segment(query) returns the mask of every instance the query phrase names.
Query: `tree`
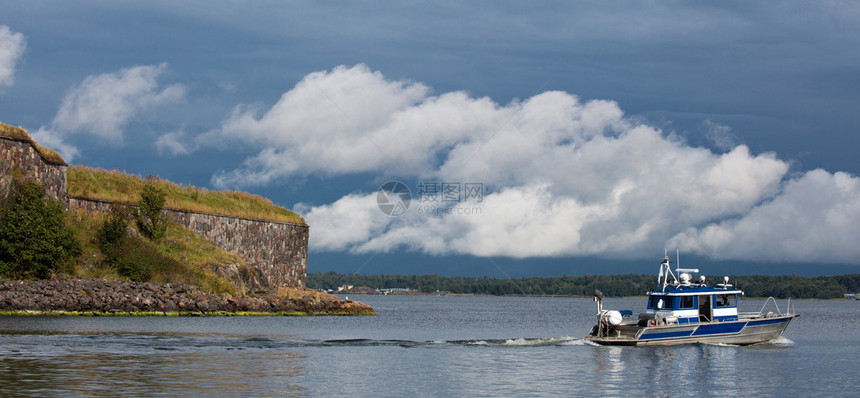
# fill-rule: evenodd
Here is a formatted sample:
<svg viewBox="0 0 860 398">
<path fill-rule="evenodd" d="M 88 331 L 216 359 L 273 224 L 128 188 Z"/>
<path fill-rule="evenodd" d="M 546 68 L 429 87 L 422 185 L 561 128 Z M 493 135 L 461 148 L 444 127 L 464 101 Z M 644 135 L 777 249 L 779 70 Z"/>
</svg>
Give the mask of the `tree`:
<svg viewBox="0 0 860 398">
<path fill-rule="evenodd" d="M 142 234 L 152 240 L 157 240 L 162 238 L 166 235 L 167 222 L 162 213 L 165 202 L 166 194 L 155 186 L 151 184 L 146 184 L 141 195 L 138 208 L 135 217 L 139 228 Z"/>
<path fill-rule="evenodd" d="M 57 201 L 45 199 L 45 189 L 38 183 L 30 179 L 16 178 L 11 193 L 0 210 L 0 275 L 15 278 L 49 278 L 58 267 L 81 254 L 81 246 L 65 223 L 65 214 L 63 206 Z"/>
</svg>

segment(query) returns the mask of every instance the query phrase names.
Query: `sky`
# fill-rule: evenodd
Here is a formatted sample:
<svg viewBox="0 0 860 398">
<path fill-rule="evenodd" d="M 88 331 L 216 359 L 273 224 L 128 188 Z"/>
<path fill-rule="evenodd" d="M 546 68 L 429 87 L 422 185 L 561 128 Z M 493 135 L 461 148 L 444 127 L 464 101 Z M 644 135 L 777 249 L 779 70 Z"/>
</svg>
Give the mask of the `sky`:
<svg viewBox="0 0 860 398">
<path fill-rule="evenodd" d="M 232 189 L 254 192 L 301 214 L 310 226 L 309 272 L 431 274 L 506 277 L 655 272 L 665 251 L 679 253 L 683 267 L 702 266 L 704 273 L 835 274 L 860 272 L 860 133 L 860 6 L 855 2 L 541 2 L 121 1 L 0 1 L 0 121 L 27 129 L 39 143 L 59 151 L 69 163 L 119 170 L 217 190 Z"/>
</svg>

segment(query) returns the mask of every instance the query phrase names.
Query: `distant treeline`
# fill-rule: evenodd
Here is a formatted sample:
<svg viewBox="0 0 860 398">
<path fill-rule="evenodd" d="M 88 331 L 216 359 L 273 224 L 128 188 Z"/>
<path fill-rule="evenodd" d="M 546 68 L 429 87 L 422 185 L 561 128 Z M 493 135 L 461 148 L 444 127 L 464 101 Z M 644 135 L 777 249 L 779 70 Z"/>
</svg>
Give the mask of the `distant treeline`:
<svg viewBox="0 0 860 398">
<path fill-rule="evenodd" d="M 656 275 L 633 274 L 615 275 L 595 275 L 501 279 L 482 277 L 427 275 L 362 275 L 328 272 L 308 274 L 307 287 L 317 289 L 336 289 L 342 285 L 364 286 L 376 289 L 393 288 L 409 288 L 424 293 L 442 292 L 456 294 L 504 295 L 538 295 L 591 296 L 595 290 L 600 290 L 607 296 L 632 296 L 643 295 L 658 286 Z M 860 292 L 860 274 L 808 277 L 794 275 L 782 276 L 760 275 L 740 276 L 729 281 L 735 286 L 744 290 L 747 297 L 804 298 L 818 298 L 822 299 L 841 298 L 847 293 Z M 723 282 L 721 276 L 708 276 L 705 281 L 710 285 Z"/>
</svg>

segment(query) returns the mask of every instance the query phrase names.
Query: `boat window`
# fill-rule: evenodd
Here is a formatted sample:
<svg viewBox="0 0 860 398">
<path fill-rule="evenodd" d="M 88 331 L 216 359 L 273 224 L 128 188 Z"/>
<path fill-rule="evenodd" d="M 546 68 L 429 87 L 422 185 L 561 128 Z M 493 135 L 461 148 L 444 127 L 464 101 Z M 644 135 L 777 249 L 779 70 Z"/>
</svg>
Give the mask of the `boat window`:
<svg viewBox="0 0 860 398">
<path fill-rule="evenodd" d="M 649 299 L 648 308 L 651 309 L 662 309 L 665 302 L 665 298 L 664 296 L 652 295 Z"/>
<path fill-rule="evenodd" d="M 679 308 L 695 308 L 694 300 L 694 296 L 681 296 L 680 299 L 680 303 Z"/>
<path fill-rule="evenodd" d="M 736 295 L 730 294 L 721 294 L 716 296 L 715 307 L 732 307 L 736 305 Z"/>
</svg>

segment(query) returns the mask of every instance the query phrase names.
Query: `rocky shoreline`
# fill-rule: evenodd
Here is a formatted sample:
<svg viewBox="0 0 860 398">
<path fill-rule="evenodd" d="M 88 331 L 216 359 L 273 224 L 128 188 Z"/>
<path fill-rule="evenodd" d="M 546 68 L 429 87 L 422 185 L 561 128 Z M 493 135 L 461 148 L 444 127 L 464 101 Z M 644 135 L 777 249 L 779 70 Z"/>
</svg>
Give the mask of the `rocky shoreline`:
<svg viewBox="0 0 860 398">
<path fill-rule="evenodd" d="M 211 315 L 375 315 L 374 310 L 368 305 L 358 302 L 340 299 L 335 296 L 307 290 L 301 298 L 267 296 L 261 297 L 249 296 L 235 297 L 206 294 L 194 286 L 179 284 L 159 284 L 100 279 L 55 278 L 48 280 L 25 281 L 11 280 L 0 280 L 0 314 L 13 315 Z"/>
</svg>

